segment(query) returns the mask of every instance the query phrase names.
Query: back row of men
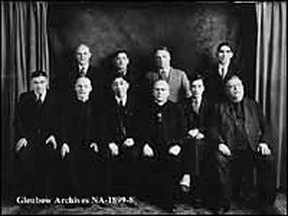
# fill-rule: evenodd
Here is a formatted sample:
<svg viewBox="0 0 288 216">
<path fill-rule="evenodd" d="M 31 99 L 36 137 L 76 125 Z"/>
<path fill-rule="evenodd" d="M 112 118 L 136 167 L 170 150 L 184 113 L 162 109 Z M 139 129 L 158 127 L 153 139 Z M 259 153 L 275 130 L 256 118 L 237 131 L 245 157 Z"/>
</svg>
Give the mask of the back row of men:
<svg viewBox="0 0 288 216">
<path fill-rule="evenodd" d="M 185 192 L 188 199 L 195 204 L 205 204 L 219 211 L 229 211 L 231 198 L 235 201 L 241 200 L 251 188 L 241 188 L 243 179 L 253 177 L 253 167 L 257 167 L 257 203 L 262 206 L 273 205 L 275 198 L 275 173 L 272 148 L 269 128 L 260 108 L 256 102 L 244 96 L 244 86 L 240 77 L 229 66 L 233 53 L 228 43 L 221 43 L 217 50 L 219 62 L 214 74 L 205 77 L 195 73 L 189 81 L 185 72 L 171 67 L 170 63 L 171 59 L 170 53 L 164 46 L 155 51 L 157 71 L 147 73 L 142 83 L 133 72 L 128 70 L 129 59 L 126 52 L 120 51 L 115 56 L 115 61 L 118 71 L 109 78 L 102 91 L 100 87 L 100 82 L 89 64 L 91 54 L 87 45 L 80 45 L 77 50 L 76 57 L 79 63 L 77 71 L 71 71 L 66 94 L 60 94 L 65 103 L 59 103 L 59 98 L 47 90 L 48 80 L 46 73 L 41 71 L 34 72 L 31 77 L 33 90 L 21 95 L 17 108 L 16 122 L 17 142 L 16 146 L 19 174 L 21 175 L 18 194 L 26 195 L 54 195 L 68 183 L 67 195 L 88 196 L 103 194 L 108 195 L 137 195 L 152 197 L 160 206 L 169 211 L 173 211 L 175 195 L 180 195 Z"/>
</svg>

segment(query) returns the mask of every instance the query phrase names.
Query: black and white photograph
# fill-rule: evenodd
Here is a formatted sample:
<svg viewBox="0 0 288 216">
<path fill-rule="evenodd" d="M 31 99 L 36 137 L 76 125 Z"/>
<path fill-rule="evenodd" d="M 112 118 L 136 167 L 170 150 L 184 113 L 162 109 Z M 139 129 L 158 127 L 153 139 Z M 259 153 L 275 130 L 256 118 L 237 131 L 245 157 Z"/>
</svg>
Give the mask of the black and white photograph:
<svg viewBox="0 0 288 216">
<path fill-rule="evenodd" d="M 287 1 L 84 1 L 1 1 L 1 215 L 76 214 L 98 214 L 102 215 L 119 214 L 188 214 L 283 215 L 287 215 L 287 127 L 286 123 L 287 63 Z"/>
</svg>

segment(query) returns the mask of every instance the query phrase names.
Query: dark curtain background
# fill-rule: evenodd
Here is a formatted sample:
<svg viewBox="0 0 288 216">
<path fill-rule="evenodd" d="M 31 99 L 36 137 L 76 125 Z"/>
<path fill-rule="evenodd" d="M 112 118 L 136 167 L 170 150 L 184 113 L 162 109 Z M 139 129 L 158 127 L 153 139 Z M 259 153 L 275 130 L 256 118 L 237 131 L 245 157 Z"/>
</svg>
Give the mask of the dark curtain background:
<svg viewBox="0 0 288 216">
<path fill-rule="evenodd" d="M 30 73 L 37 69 L 45 70 L 49 73 L 48 37 L 47 30 L 47 10 L 48 4 L 44 2 L 1 2 L 1 173 L 1 190 L 2 200 L 7 198 L 11 193 L 14 169 L 13 162 L 13 148 L 15 144 L 13 122 L 15 114 L 15 105 L 18 98 L 21 93 L 29 89 L 29 77 Z"/>
<path fill-rule="evenodd" d="M 257 37 L 256 74 L 256 98 L 261 104 L 264 111 L 267 115 L 272 125 L 271 129 L 273 135 L 273 139 L 276 145 L 277 163 L 277 186 L 282 187 L 285 191 L 287 188 L 287 130 L 286 114 L 287 108 L 286 104 L 287 82 L 287 2 L 262 2 L 256 4 L 257 18 L 257 25 L 258 33 Z"/>
</svg>

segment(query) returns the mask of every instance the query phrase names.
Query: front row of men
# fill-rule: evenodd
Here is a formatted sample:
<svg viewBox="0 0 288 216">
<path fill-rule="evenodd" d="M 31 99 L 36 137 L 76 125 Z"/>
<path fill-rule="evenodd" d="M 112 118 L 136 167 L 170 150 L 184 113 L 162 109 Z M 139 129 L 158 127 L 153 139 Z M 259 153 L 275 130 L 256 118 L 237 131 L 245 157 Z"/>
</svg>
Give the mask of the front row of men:
<svg viewBox="0 0 288 216">
<path fill-rule="evenodd" d="M 54 95 L 47 90 L 48 80 L 45 72 L 37 71 L 32 74 L 33 91 L 22 94 L 17 107 L 16 125 L 17 135 L 16 154 L 21 177 L 18 195 L 33 196 L 52 196 L 66 191 L 66 195 L 88 196 L 97 195 L 139 195 L 152 197 L 155 202 L 168 211 L 173 211 L 173 196 L 185 191 L 189 200 L 202 201 L 222 212 L 229 210 L 232 196 L 234 201 L 241 199 L 242 183 L 243 178 L 253 178 L 253 168 L 256 167 L 257 177 L 258 200 L 260 205 L 273 205 L 275 198 L 275 173 L 269 129 L 259 106 L 252 100 L 244 97 L 244 87 L 240 78 L 234 75 L 227 80 L 225 87 L 227 98 L 225 102 L 215 105 L 210 104 L 202 95 L 205 89 L 203 77 L 196 75 L 191 81 L 192 96 L 181 106 L 169 100 L 169 83 L 161 79 L 154 83 L 150 102 L 145 106 L 139 107 L 129 91 L 129 82 L 121 76 L 114 76 L 111 80 L 111 96 L 104 101 L 91 101 L 90 94 L 92 88 L 91 81 L 86 77 L 77 78 L 75 85 L 75 98 L 68 103 L 63 116 L 59 116 L 59 107 Z"/>
</svg>

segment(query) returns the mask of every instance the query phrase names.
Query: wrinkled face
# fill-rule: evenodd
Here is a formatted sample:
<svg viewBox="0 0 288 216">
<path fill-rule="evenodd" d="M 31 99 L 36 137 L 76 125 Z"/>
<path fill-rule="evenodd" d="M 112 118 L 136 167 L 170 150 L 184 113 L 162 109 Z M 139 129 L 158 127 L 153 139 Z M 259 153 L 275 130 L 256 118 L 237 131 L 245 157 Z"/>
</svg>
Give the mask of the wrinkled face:
<svg viewBox="0 0 288 216">
<path fill-rule="evenodd" d="M 229 63 L 232 57 L 233 57 L 233 53 L 230 47 L 225 45 L 224 45 L 218 50 L 217 55 L 218 59 L 221 64 L 225 64 Z"/>
<path fill-rule="evenodd" d="M 204 84 L 202 79 L 197 79 L 199 80 L 194 80 L 191 84 L 191 91 L 193 96 L 197 98 L 202 96 L 203 93 L 205 89 Z"/>
<path fill-rule="evenodd" d="M 244 96 L 244 87 L 242 81 L 237 77 L 230 79 L 226 84 L 226 92 L 228 97 L 230 101 L 234 102 L 238 102 L 242 101 L 242 100 Z"/>
<path fill-rule="evenodd" d="M 119 54 L 115 57 L 114 62 L 115 60 L 115 65 L 117 69 L 122 71 L 123 70 L 127 70 L 128 65 L 129 63 L 129 59 L 126 53 L 124 52 L 120 52 L 122 53 L 117 53 Z"/>
<path fill-rule="evenodd" d="M 166 102 L 168 99 L 170 93 L 169 88 L 169 86 L 167 82 L 163 80 L 158 80 L 160 81 L 156 81 L 153 88 L 153 96 L 156 101 L 160 103 L 162 102 Z"/>
<path fill-rule="evenodd" d="M 36 94 L 42 94 L 47 90 L 48 84 L 48 79 L 44 76 L 38 76 L 40 77 L 36 77 L 32 78 L 31 82 L 31 86 L 33 90 Z"/>
<path fill-rule="evenodd" d="M 126 95 L 129 88 L 129 84 L 126 80 L 121 77 L 119 77 L 115 79 L 112 84 L 112 89 L 115 95 L 121 98 L 125 95 Z"/>
<path fill-rule="evenodd" d="M 80 77 L 82 78 L 78 78 L 75 84 L 75 89 L 77 97 L 78 98 L 88 98 L 91 91 L 92 91 L 92 87 L 91 82 L 88 78 L 84 77 Z"/>
<path fill-rule="evenodd" d="M 165 50 L 157 50 L 155 54 L 155 58 L 156 66 L 161 69 L 169 68 L 170 66 L 171 57 L 169 52 Z"/>
<path fill-rule="evenodd" d="M 76 52 L 76 56 L 77 62 L 81 65 L 85 65 L 89 64 L 90 59 L 92 55 L 90 51 L 89 47 L 88 47 L 85 45 L 81 45 L 77 48 Z"/>
</svg>

